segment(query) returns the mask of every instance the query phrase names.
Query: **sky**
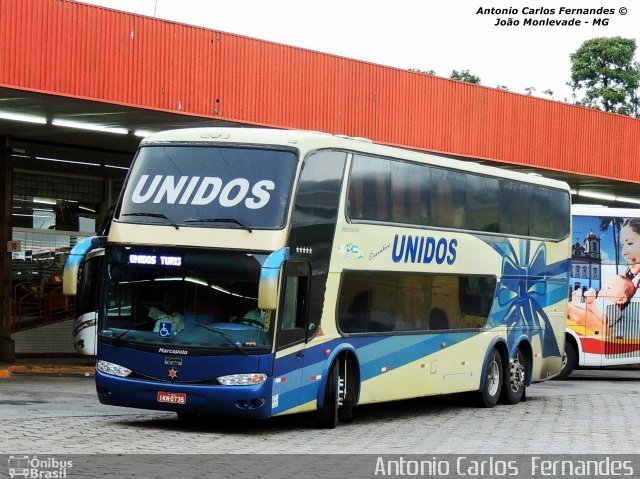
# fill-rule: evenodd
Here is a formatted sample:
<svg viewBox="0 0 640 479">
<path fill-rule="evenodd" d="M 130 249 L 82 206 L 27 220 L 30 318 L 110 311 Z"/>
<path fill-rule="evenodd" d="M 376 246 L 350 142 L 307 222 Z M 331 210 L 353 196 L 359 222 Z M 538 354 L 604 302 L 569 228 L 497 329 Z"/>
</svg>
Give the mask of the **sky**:
<svg viewBox="0 0 640 479">
<path fill-rule="evenodd" d="M 490 87 L 505 86 L 512 92 L 525 93 L 532 87 L 532 95 L 563 101 L 572 101 L 572 89 L 565 84 L 570 80 L 570 57 L 588 38 L 617 36 L 636 39 L 640 46 L 640 2 L 634 0 L 381 0 L 81 0 L 86 3 L 304 48 L 321 52 L 403 69 L 433 70 L 438 76 L 449 77 L 453 70 L 467 70 L 480 77 L 482 85 Z M 611 8 L 615 13 L 596 15 L 569 14 L 560 11 L 561 7 L 568 9 Z M 537 21 L 580 21 L 580 25 L 533 26 L 524 24 L 526 19 Z M 594 18 L 608 21 L 607 25 L 594 25 Z M 495 25 L 511 20 L 519 25 Z M 492 9 L 507 10 L 502 13 L 485 12 Z M 547 90 L 553 91 L 553 96 L 543 94 Z M 546 11 L 529 13 L 537 8 Z"/>
<path fill-rule="evenodd" d="M 603 263 L 610 264 L 615 264 L 615 251 L 616 247 L 620 248 L 619 241 L 617 245 L 613 240 L 613 232 L 611 226 L 605 231 L 600 230 L 601 217 L 597 216 L 584 216 L 574 216 L 572 222 L 573 243 L 578 242 L 583 245 L 586 238 L 592 232 L 596 234 L 601 240 L 600 246 Z M 625 263 L 623 258 L 621 263 Z"/>
</svg>

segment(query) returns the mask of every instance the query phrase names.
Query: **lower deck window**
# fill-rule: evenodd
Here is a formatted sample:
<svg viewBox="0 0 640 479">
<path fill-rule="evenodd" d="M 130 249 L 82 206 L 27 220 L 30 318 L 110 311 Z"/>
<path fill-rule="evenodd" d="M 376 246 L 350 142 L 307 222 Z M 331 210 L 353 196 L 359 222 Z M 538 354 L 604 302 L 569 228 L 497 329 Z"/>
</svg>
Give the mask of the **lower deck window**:
<svg viewBox="0 0 640 479">
<path fill-rule="evenodd" d="M 426 274 L 395 272 L 373 272 L 345 271 L 342 278 L 338 308 L 338 322 L 340 330 L 344 333 L 360 333 L 404 331 L 428 331 L 474 329 L 484 327 L 488 318 L 496 288 L 496 279 L 492 276 L 469 276 Z"/>
</svg>

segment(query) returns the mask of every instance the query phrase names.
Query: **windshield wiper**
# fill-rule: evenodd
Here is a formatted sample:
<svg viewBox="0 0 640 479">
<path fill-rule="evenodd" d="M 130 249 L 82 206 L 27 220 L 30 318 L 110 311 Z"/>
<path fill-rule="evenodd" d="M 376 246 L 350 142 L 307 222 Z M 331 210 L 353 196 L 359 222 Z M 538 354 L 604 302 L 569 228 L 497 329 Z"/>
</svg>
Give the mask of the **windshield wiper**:
<svg viewBox="0 0 640 479">
<path fill-rule="evenodd" d="M 179 229 L 178 225 L 176 224 L 170 219 L 165 215 L 160 213 L 138 212 L 134 212 L 136 213 L 125 213 L 121 216 L 136 216 L 147 217 L 160 218 L 164 219 L 172 226 L 177 230 Z"/>
<path fill-rule="evenodd" d="M 125 331 L 124 331 L 114 338 L 114 344 L 118 343 L 123 336 L 132 331 L 138 331 L 138 327 L 147 325 L 148 324 L 153 323 L 156 321 L 152 319 L 140 323 L 136 323 L 135 325 L 136 329 L 132 328 L 125 329 Z"/>
<path fill-rule="evenodd" d="M 210 327 L 196 321 L 194 324 L 207 330 L 214 332 L 218 334 L 222 337 L 237 350 L 243 355 L 247 355 L 248 353 L 228 336 L 228 335 L 219 329 Z"/>
<path fill-rule="evenodd" d="M 116 337 L 113 340 L 114 345 L 118 343 L 119 343 L 120 339 L 128 333 L 132 331 L 133 329 L 129 328 L 131 329 L 127 329 L 121 333 Z"/>
<path fill-rule="evenodd" d="M 238 220 L 234 218 L 204 218 L 200 219 L 193 218 L 184 220 L 185 223 L 206 222 L 216 223 L 223 222 L 230 223 L 234 223 L 238 225 L 242 228 L 246 230 L 250 233 L 252 233 L 252 229 L 244 224 Z"/>
</svg>

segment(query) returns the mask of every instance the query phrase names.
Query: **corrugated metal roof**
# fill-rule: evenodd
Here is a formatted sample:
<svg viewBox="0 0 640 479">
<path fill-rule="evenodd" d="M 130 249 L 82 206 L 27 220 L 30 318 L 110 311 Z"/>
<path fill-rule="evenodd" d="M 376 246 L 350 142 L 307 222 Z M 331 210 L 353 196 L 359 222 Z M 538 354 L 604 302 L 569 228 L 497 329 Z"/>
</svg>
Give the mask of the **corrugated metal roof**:
<svg viewBox="0 0 640 479">
<path fill-rule="evenodd" d="M 640 120 L 527 96 L 226 33 L 62 0 L 1 0 L 0 5 L 0 86 L 251 124 L 309 129 L 367 137 L 374 141 L 475 158 L 635 182 L 640 182 Z"/>
</svg>

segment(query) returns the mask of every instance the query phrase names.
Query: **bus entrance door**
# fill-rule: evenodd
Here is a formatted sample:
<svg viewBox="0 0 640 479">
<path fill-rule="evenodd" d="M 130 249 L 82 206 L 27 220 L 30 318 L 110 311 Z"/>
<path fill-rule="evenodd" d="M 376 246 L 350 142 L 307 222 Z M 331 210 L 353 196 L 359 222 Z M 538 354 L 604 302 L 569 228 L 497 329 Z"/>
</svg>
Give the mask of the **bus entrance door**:
<svg viewBox="0 0 640 479">
<path fill-rule="evenodd" d="M 273 414 L 298 406 L 304 395 L 299 392 L 306 386 L 303 374 L 306 363 L 305 352 L 309 320 L 308 315 L 308 306 L 310 275 L 309 263 L 305 261 L 288 260 L 285 265 L 281 300 L 278 318 L 278 326 L 276 330 L 276 342 L 277 350 L 274 368 L 274 382 L 272 402 Z"/>
</svg>

